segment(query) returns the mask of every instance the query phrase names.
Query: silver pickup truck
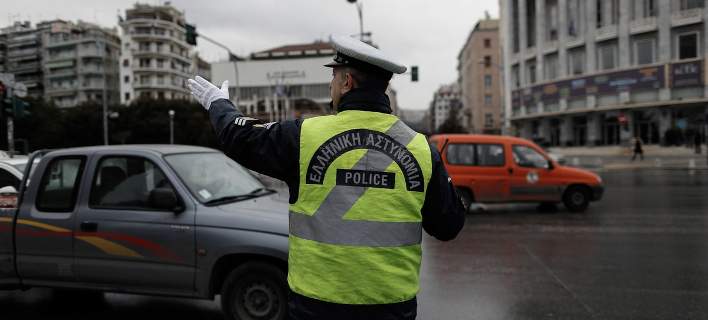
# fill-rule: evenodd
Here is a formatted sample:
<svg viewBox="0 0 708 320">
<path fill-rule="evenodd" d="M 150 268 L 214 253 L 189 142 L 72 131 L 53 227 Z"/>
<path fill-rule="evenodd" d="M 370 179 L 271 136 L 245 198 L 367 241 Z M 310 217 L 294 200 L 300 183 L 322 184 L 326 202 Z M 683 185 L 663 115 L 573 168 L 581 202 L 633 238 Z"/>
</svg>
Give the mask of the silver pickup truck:
<svg viewBox="0 0 708 320">
<path fill-rule="evenodd" d="M 227 319 L 285 319 L 287 311 L 287 262 L 288 228 L 287 203 L 277 198 L 273 191 L 266 188 L 245 169 L 218 151 L 199 147 L 164 145 L 135 145 L 79 148 L 34 153 L 28 163 L 40 159 L 34 167 L 27 166 L 17 199 L 17 209 L 0 209 L 0 289 L 14 290 L 35 287 L 70 288 L 102 291 L 210 299 L 220 294 L 222 307 Z"/>
</svg>

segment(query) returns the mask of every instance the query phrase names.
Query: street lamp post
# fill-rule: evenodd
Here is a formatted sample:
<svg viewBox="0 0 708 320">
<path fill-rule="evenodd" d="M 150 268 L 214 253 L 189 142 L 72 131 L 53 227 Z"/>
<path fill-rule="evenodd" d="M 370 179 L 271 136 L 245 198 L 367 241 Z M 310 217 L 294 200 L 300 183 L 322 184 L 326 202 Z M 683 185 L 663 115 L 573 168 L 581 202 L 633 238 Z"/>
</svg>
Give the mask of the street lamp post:
<svg viewBox="0 0 708 320">
<path fill-rule="evenodd" d="M 359 19 L 360 25 L 360 40 L 364 42 L 364 37 L 363 18 L 363 4 L 361 1 L 353 0 L 346 0 L 350 3 L 354 3 L 356 5 L 358 12 Z"/>
<path fill-rule="evenodd" d="M 174 121 L 175 111 L 173 110 L 169 110 L 168 114 L 170 119 L 170 124 L 169 122 L 170 128 L 170 144 L 174 144 Z"/>
</svg>

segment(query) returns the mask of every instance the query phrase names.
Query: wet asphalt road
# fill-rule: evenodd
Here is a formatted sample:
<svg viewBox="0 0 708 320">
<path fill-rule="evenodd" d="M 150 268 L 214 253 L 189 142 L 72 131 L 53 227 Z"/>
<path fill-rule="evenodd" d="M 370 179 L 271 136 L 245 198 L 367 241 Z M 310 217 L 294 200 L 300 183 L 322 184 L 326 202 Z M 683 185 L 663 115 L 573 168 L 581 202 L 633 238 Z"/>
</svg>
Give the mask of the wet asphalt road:
<svg viewBox="0 0 708 320">
<path fill-rule="evenodd" d="M 487 211 L 468 216 L 466 227 L 455 242 L 443 243 L 425 237 L 421 292 L 419 296 L 419 319 L 708 319 L 708 171 L 663 170 L 601 172 L 607 186 L 605 197 L 601 202 L 593 204 L 586 214 L 569 214 L 562 207 L 556 212 L 537 212 L 534 205 L 490 206 Z M 214 302 L 114 294 L 103 295 L 35 289 L 25 292 L 0 292 L 0 319 L 121 319 L 151 316 L 172 319 L 222 319 L 218 305 Z"/>
</svg>

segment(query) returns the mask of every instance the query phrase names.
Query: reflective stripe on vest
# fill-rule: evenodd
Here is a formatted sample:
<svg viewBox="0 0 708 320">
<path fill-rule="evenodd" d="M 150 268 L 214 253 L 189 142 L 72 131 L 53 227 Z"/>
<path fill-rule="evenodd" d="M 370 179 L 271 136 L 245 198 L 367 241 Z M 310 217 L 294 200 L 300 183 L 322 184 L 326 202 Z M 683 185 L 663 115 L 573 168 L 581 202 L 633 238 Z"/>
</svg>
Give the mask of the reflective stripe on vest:
<svg viewBox="0 0 708 320">
<path fill-rule="evenodd" d="M 420 222 L 380 222 L 344 220 L 343 217 L 357 201 L 362 197 L 368 188 L 352 188 L 345 186 L 337 185 L 330 192 L 313 217 L 290 211 L 290 234 L 300 238 L 330 244 L 356 246 L 379 247 L 391 247 L 417 244 L 421 242 L 422 227 Z M 384 171 L 395 161 L 387 155 L 370 149 L 363 156 L 351 170 L 367 170 Z M 402 121 L 398 120 L 385 134 L 389 136 L 405 147 L 416 137 L 417 133 L 406 126 Z"/>
</svg>

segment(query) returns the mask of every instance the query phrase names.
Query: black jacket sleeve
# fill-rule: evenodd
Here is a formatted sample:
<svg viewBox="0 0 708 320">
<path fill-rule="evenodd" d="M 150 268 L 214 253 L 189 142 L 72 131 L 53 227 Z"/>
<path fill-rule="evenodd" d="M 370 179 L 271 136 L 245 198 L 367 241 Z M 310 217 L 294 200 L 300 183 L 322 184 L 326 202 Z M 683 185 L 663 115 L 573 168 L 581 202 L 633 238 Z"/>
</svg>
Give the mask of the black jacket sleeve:
<svg viewBox="0 0 708 320">
<path fill-rule="evenodd" d="M 290 191 L 290 200 L 297 199 L 297 185 L 299 177 L 299 142 L 301 119 L 266 124 L 256 119 L 245 117 L 229 100 L 221 99 L 212 103 L 209 109 L 210 120 L 216 132 L 218 140 L 225 154 L 250 170 L 284 181 L 288 184 Z"/>
<path fill-rule="evenodd" d="M 422 210 L 423 226 L 424 230 L 430 235 L 442 241 L 448 241 L 454 239 L 464 226 L 465 222 L 465 209 L 453 186 L 439 154 L 436 148 L 431 146 L 433 170 L 426 197 Z"/>
</svg>

